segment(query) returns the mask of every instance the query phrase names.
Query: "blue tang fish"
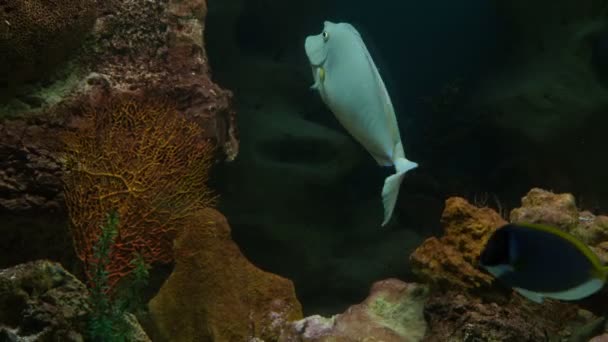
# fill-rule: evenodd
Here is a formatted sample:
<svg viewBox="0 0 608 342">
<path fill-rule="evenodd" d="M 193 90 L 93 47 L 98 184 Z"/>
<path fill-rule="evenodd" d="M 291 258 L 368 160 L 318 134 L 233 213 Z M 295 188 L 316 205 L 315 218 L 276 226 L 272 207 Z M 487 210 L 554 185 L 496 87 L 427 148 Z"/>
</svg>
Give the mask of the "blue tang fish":
<svg viewBox="0 0 608 342">
<path fill-rule="evenodd" d="M 490 238 L 481 254 L 479 262 L 481 266 L 499 280 L 530 300 L 541 303 L 545 297 L 560 300 L 578 300 L 589 296 L 603 288 L 608 274 L 608 269 L 586 244 L 560 229 L 549 226 L 534 224 L 508 224 L 496 230 Z"/>
<path fill-rule="evenodd" d="M 318 91 L 323 101 L 333 113 L 341 124 L 371 155 L 380 166 L 394 166 L 396 172 L 385 179 L 382 194 L 384 213 L 383 227 L 390 220 L 398 197 L 399 190 L 404 174 L 419 165 L 405 157 L 398 125 L 391 100 L 380 75 L 358 31 L 351 24 L 325 21 L 322 34 L 309 36 L 305 39 L 305 49 L 313 73 L 314 83 L 311 88 Z"/>
</svg>

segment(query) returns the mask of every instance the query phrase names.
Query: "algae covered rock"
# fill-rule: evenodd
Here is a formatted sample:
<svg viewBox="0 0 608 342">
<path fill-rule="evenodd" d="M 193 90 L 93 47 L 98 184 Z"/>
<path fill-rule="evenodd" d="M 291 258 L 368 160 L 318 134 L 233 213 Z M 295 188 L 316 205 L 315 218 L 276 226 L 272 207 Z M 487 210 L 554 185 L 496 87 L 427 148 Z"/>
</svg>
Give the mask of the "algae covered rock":
<svg viewBox="0 0 608 342">
<path fill-rule="evenodd" d="M 96 15 L 96 0 L 64 0 L 60 2 L 48 0 L 9 0 L 0 2 L 0 85 L 12 85 L 37 79 L 41 76 L 46 74 L 58 64 L 65 60 L 82 42 L 93 26 Z"/>
<path fill-rule="evenodd" d="M 477 259 L 491 234 L 506 222 L 500 215 L 490 208 L 478 208 L 459 197 L 453 197 L 446 200 L 446 204 L 441 220 L 445 230 L 444 236 L 440 238 L 432 237 L 428 239 L 411 254 L 410 261 L 413 272 L 422 279 L 434 285 L 449 287 L 474 288 L 490 284 L 493 278 L 488 274 L 483 272 L 477 268 Z"/>
<path fill-rule="evenodd" d="M 5 340 L 2 336 L 12 336 L 19 341 L 33 338 L 37 341 L 82 341 L 88 312 L 88 306 L 86 300 L 88 294 L 85 286 L 73 276 L 66 271 L 60 264 L 44 260 L 40 260 L 0 270 L 0 340 Z"/>
<path fill-rule="evenodd" d="M 270 341 L 276 340 L 287 322 L 302 318 L 301 304 L 297 301 L 292 281 L 261 270 L 246 259 L 231 238 L 229 225 L 225 217 L 214 209 L 205 209 L 197 217 L 194 223 L 180 234 L 175 243 L 176 265 L 172 273 L 155 297 L 149 303 L 150 312 L 159 333 L 158 339 L 169 341 L 247 341 L 254 338 Z"/>
<path fill-rule="evenodd" d="M 424 304 L 427 298 L 428 292 L 426 286 L 413 283 L 406 283 L 396 279 L 388 279 L 373 283 L 370 294 L 362 303 L 350 307 L 344 313 L 328 318 L 317 315 L 311 316 L 289 324 L 289 329 L 285 330 L 279 341 L 284 342 L 331 342 L 335 341 L 346 342 L 371 341 L 398 342 L 412 342 L 421 341 L 425 334 L 427 326 L 423 313 Z"/>
<path fill-rule="evenodd" d="M 58 263 L 46 260 L 39 260 L 0 270 L 0 341 L 56 341 L 75 342 L 86 341 L 88 336 L 90 317 L 89 293 L 85 285 L 74 276 L 68 272 Z M 150 340 L 133 315 L 128 314 L 124 317 L 128 323 L 130 342 L 149 342 Z"/>
</svg>

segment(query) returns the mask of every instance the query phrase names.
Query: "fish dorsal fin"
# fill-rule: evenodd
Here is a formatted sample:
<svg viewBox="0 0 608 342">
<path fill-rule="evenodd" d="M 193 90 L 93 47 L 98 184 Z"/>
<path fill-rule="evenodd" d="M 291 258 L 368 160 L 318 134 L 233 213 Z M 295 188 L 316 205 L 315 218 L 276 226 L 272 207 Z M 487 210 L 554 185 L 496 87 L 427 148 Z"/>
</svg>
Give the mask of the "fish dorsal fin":
<svg viewBox="0 0 608 342">
<path fill-rule="evenodd" d="M 380 93 L 378 95 L 382 100 L 384 105 L 383 107 L 384 111 L 383 115 L 384 115 L 389 119 L 385 121 L 391 124 L 386 131 L 391 133 L 392 136 L 396 138 L 400 141 L 400 135 L 394 111 L 394 108 L 387 89 L 379 73 L 379 70 L 376 66 L 371 56 L 371 55 L 358 31 L 354 30 L 358 37 L 359 43 L 361 48 L 365 55 L 368 64 L 370 69 L 375 71 L 374 75 L 379 88 Z"/>
<path fill-rule="evenodd" d="M 525 227 L 531 229 L 542 231 L 553 234 L 567 241 L 576 247 L 579 251 L 585 255 L 592 264 L 594 270 L 600 270 L 601 276 L 604 280 L 608 277 L 608 270 L 607 266 L 604 266 L 598 256 L 592 251 L 590 247 L 583 242 L 572 235 L 558 228 L 541 224 L 521 223 L 516 224 Z"/>
</svg>

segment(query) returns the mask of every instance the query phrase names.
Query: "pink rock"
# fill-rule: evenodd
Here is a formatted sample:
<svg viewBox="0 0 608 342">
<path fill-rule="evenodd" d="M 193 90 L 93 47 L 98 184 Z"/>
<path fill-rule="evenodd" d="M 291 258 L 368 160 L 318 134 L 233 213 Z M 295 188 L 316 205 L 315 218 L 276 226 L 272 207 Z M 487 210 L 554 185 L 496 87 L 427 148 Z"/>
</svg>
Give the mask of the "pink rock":
<svg viewBox="0 0 608 342">
<path fill-rule="evenodd" d="M 595 337 L 588 341 L 590 342 L 608 342 L 608 333 L 604 333 L 606 334 L 599 335 Z"/>
<path fill-rule="evenodd" d="M 361 303 L 350 307 L 343 313 L 330 318 L 326 318 L 316 315 L 292 323 L 284 332 L 279 341 L 284 342 L 326 342 L 333 341 L 348 342 L 363 341 L 410 342 L 419 341 L 424 337 L 427 325 L 423 315 L 423 309 L 427 296 L 428 291 L 425 286 L 413 283 L 409 284 L 396 279 L 387 279 L 373 284 L 369 296 Z"/>
</svg>

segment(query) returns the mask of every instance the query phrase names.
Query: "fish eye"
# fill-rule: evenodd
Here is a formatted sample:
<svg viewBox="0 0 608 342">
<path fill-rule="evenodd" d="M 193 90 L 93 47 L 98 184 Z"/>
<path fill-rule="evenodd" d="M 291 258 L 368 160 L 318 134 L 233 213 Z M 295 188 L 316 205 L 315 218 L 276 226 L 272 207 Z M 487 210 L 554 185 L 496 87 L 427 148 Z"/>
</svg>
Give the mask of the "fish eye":
<svg viewBox="0 0 608 342">
<path fill-rule="evenodd" d="M 323 39 L 324 41 L 328 41 L 329 35 L 327 31 L 323 31 L 322 34 Z"/>
</svg>

